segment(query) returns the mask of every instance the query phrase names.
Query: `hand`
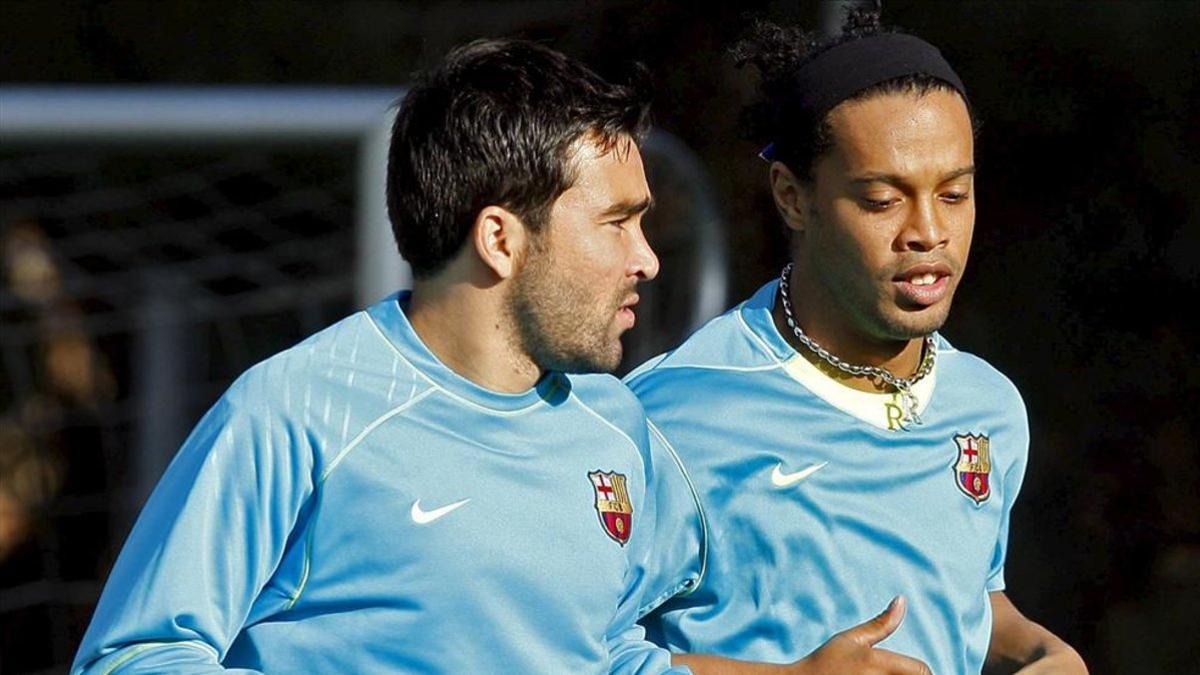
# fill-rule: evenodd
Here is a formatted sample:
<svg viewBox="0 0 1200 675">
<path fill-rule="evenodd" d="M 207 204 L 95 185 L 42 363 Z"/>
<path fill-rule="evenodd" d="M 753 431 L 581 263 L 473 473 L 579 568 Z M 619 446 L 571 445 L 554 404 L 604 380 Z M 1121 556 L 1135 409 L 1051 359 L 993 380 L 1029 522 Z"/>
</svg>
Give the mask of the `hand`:
<svg viewBox="0 0 1200 675">
<path fill-rule="evenodd" d="M 782 665 L 741 661 L 705 654 L 672 654 L 672 664 L 689 666 L 696 675 L 866 675 L 932 675 L 929 666 L 918 660 L 873 646 L 895 632 L 903 620 L 906 605 L 903 597 L 897 596 L 888 606 L 883 613 L 861 624 L 835 635 L 819 648 L 804 658 L 792 664 Z"/>
<path fill-rule="evenodd" d="M 849 672 L 858 675 L 933 675 L 926 663 L 897 653 L 873 647 L 896 631 L 904 618 L 906 604 L 902 596 L 897 596 L 881 614 L 865 622 L 833 636 L 826 643 L 803 659 L 787 667 L 785 671 L 794 675 L 841 675 Z"/>
</svg>

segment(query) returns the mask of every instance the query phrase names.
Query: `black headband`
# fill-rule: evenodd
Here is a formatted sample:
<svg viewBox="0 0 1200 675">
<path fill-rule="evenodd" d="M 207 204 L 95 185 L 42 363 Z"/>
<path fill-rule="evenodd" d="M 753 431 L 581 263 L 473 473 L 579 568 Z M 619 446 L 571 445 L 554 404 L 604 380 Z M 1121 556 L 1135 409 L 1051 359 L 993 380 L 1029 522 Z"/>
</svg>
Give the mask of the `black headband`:
<svg viewBox="0 0 1200 675">
<path fill-rule="evenodd" d="M 783 105 L 783 120 L 820 120 L 834 107 L 865 89 L 885 81 L 914 74 L 924 74 L 944 81 L 966 98 L 964 85 L 937 48 L 915 36 L 897 33 L 886 33 L 845 42 L 823 52 L 798 69 L 793 79 L 792 92 Z M 761 157 L 769 160 L 776 159 L 776 142 L 762 150 Z"/>
</svg>

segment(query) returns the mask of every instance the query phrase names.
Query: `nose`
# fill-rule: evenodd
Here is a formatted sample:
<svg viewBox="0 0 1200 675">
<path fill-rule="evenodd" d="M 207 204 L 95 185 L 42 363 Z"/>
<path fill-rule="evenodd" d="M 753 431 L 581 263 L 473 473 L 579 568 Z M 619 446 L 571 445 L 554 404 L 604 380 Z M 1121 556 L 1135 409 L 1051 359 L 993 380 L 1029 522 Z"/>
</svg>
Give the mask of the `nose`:
<svg viewBox="0 0 1200 675">
<path fill-rule="evenodd" d="M 631 254 L 629 258 L 629 274 L 638 277 L 645 282 L 653 279 L 658 275 L 660 264 L 658 258 L 645 237 L 641 225 L 639 224 L 632 229 L 631 246 Z"/>
<path fill-rule="evenodd" d="M 927 252 L 946 246 L 949 238 L 949 229 L 944 221 L 945 215 L 940 212 L 936 205 L 936 199 L 919 199 L 914 202 L 914 207 L 909 213 L 900 236 L 900 245 L 903 250 Z"/>
</svg>

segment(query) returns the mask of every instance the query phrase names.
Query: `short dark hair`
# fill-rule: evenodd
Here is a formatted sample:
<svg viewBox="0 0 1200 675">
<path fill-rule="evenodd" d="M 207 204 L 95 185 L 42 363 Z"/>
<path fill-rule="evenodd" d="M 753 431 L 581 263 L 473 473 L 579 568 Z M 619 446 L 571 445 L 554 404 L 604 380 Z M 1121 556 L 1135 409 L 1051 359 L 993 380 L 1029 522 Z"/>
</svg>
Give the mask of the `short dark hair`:
<svg viewBox="0 0 1200 675">
<path fill-rule="evenodd" d="M 755 22 L 749 37 L 735 44 L 731 51 L 737 66 L 754 65 L 760 76 L 760 100 L 746 107 L 741 114 L 742 132 L 747 139 L 763 144 L 773 143 L 775 157 L 789 167 L 799 179 L 811 182 L 815 163 L 833 146 L 828 112 L 819 118 L 801 119 L 785 116 L 786 104 L 798 69 L 829 49 L 851 41 L 885 33 L 901 32 L 881 24 L 880 11 L 878 7 L 851 9 L 839 35 L 829 37 L 794 26 L 781 26 L 762 20 Z M 886 80 L 861 90 L 846 100 L 862 100 L 883 94 L 910 93 L 921 95 L 933 91 L 958 92 L 952 85 L 941 79 L 926 74 L 912 74 Z M 977 128 L 977 121 L 969 103 L 965 99 L 973 128 Z"/>
<path fill-rule="evenodd" d="M 578 138 L 591 133 L 606 151 L 626 136 L 639 144 L 649 127 L 649 92 L 644 69 L 635 66 L 629 84 L 611 84 L 579 62 L 542 45 L 517 39 L 484 39 L 453 49 L 440 65 L 421 76 L 401 103 L 392 131 L 387 174 L 388 211 L 400 253 L 407 259 L 417 279 L 437 273 L 461 249 L 480 210 L 493 204 L 513 211 L 536 233 L 545 225 L 552 204 L 573 182 L 571 147 Z"/>
</svg>

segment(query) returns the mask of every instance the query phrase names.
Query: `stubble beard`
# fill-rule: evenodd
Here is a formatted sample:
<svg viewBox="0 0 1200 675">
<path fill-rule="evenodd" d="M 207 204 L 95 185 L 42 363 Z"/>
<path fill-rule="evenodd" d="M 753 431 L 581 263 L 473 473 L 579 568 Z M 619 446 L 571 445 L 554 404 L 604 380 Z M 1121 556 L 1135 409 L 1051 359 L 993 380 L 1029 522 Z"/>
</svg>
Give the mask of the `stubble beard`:
<svg viewBox="0 0 1200 675">
<path fill-rule="evenodd" d="M 951 294 L 935 307 L 929 307 L 919 312 L 907 312 L 894 306 L 889 307 L 887 311 L 881 312 L 878 318 L 885 335 L 894 340 L 912 340 L 929 336 L 941 328 L 947 320 L 952 300 Z"/>
<path fill-rule="evenodd" d="M 517 343 L 516 347 L 529 357 L 541 370 L 580 373 L 611 372 L 619 365 L 622 355 L 621 341 L 609 337 L 617 312 L 619 294 L 600 304 L 589 288 L 558 267 L 550 250 L 535 245 L 514 283 L 508 305 Z"/>
</svg>

